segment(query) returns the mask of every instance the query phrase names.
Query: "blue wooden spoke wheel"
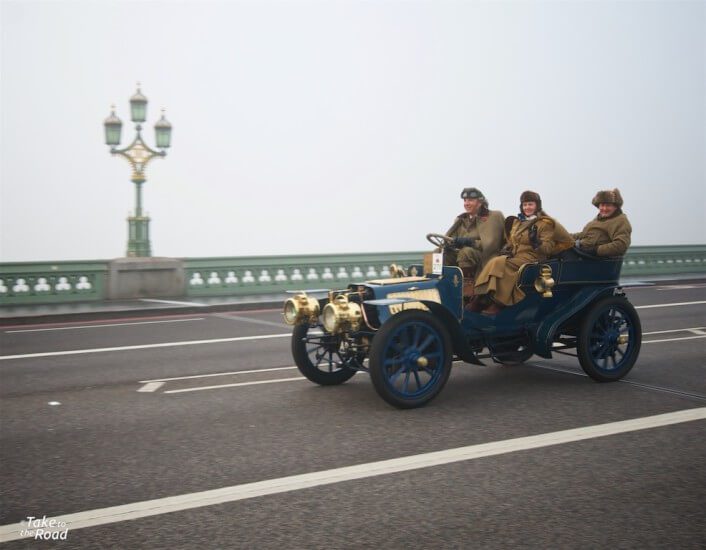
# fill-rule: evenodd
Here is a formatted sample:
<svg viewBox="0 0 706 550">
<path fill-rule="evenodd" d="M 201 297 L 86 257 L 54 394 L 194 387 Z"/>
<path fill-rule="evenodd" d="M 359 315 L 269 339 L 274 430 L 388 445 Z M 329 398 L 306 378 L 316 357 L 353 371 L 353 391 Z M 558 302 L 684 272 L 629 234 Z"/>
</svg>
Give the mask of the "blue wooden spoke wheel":
<svg viewBox="0 0 706 550">
<path fill-rule="evenodd" d="M 605 382 L 616 381 L 625 376 L 634 366 L 640 351 L 642 334 L 640 320 L 633 306 L 623 296 L 611 296 L 600 300 L 590 307 L 583 319 L 579 331 L 577 347 L 579 361 L 585 373 L 596 381 Z"/>
<path fill-rule="evenodd" d="M 383 325 L 373 339 L 369 359 L 369 370 L 374 387 L 380 396 L 389 403 L 400 408 L 412 408 L 424 405 L 439 393 L 448 379 L 451 370 L 452 356 L 452 345 L 448 331 L 442 323 L 429 313 L 421 310 L 408 310 L 395 315 Z"/>
<path fill-rule="evenodd" d="M 302 374 L 312 382 L 322 385 L 335 385 L 343 383 L 355 375 L 356 370 L 348 366 L 349 359 L 345 357 L 341 350 L 341 342 L 338 336 L 326 334 L 318 330 L 311 331 L 311 327 L 307 325 L 298 325 L 294 327 L 291 344 L 293 357 L 296 365 Z"/>
</svg>

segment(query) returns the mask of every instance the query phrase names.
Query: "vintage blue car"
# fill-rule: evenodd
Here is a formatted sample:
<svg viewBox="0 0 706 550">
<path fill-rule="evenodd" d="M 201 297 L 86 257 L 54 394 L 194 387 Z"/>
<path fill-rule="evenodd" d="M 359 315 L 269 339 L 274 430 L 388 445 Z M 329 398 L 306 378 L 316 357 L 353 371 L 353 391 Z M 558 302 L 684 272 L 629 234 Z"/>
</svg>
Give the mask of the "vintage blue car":
<svg viewBox="0 0 706 550">
<path fill-rule="evenodd" d="M 639 354 L 642 333 L 640 319 L 618 284 L 623 258 L 598 258 L 573 249 L 547 261 L 522 265 L 517 284 L 527 295 L 522 301 L 491 316 L 464 310 L 462 273 L 458 267 L 443 266 L 435 271 L 425 257 L 425 265 L 414 265 L 405 270 L 393 265 L 391 270 L 395 277 L 351 284 L 344 290 L 299 291 L 285 302 L 283 315 L 286 323 L 294 326 L 291 344 L 294 361 L 304 376 L 316 384 L 333 385 L 345 382 L 358 371 L 368 371 L 378 394 L 389 403 L 400 408 L 420 407 L 436 397 L 447 381 L 454 358 L 480 366 L 487 357 L 502 364 L 519 364 L 535 355 L 549 359 L 555 353 L 577 356 L 584 371 L 597 382 L 618 381 L 631 370 Z M 430 241 L 442 247 L 450 245 L 441 235 L 429 234 Z"/>
</svg>

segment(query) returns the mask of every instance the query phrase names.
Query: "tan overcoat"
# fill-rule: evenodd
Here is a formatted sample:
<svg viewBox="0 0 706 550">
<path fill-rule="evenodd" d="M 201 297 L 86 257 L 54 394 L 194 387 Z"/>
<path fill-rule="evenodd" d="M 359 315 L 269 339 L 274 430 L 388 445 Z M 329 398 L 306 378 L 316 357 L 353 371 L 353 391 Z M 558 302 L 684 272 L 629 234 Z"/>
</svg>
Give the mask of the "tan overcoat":
<svg viewBox="0 0 706 550">
<path fill-rule="evenodd" d="M 480 239 L 480 249 L 465 247 L 458 251 L 457 255 L 449 251 L 445 253 L 449 264 L 457 264 L 461 267 L 473 267 L 478 271 L 492 258 L 497 256 L 505 241 L 504 236 L 504 217 L 502 212 L 490 210 L 485 216 L 476 216 L 471 220 L 466 212 L 458 216 L 445 235 L 452 238 L 459 237 L 465 237 L 475 239 Z"/>
<path fill-rule="evenodd" d="M 522 221 L 515 217 L 508 235 L 508 242 L 503 252 L 507 251 L 507 255 L 500 255 L 490 260 L 485 266 L 476 280 L 475 294 L 489 294 L 499 303 L 508 306 L 518 302 L 526 295 L 516 285 L 519 269 L 523 264 L 539 261 L 543 261 L 556 252 L 557 244 L 555 238 L 555 230 L 557 223 L 549 216 L 541 214 L 537 219 Z M 536 229 L 536 237 L 531 237 Z"/>
<path fill-rule="evenodd" d="M 631 242 L 631 235 L 632 229 L 627 217 L 621 210 L 617 210 L 614 214 L 607 218 L 601 218 L 600 215 L 588 223 L 580 233 L 573 234 L 572 237 L 580 240 L 580 247 L 583 249 L 595 250 L 596 255 L 601 256 L 621 256 L 625 254 Z"/>
</svg>

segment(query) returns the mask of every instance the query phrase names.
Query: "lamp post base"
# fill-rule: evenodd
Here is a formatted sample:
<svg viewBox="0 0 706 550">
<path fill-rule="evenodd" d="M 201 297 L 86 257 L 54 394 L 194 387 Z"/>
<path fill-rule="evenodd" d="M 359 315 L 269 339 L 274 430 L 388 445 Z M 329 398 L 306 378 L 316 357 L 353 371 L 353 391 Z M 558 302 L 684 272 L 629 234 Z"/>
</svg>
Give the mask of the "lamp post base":
<svg viewBox="0 0 706 550">
<path fill-rule="evenodd" d="M 151 258 L 119 258 L 110 262 L 107 280 L 107 297 L 111 300 L 120 300 L 142 298 L 171 297 L 180 297 L 185 295 L 185 275 L 183 261 L 169 258 L 149 257 Z"/>
<path fill-rule="evenodd" d="M 128 242 L 127 257 L 151 257 L 151 249 L 149 235 L 149 224 L 150 218 L 146 216 L 131 216 L 127 218 L 128 224 L 128 234 L 129 232 Z"/>
</svg>

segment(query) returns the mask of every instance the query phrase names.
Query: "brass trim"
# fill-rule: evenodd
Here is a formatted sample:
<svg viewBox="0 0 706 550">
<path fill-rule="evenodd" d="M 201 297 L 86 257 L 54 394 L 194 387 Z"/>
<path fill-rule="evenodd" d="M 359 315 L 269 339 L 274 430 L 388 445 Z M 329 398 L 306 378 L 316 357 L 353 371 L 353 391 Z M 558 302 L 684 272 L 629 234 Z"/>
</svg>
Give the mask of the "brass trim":
<svg viewBox="0 0 706 550">
<path fill-rule="evenodd" d="M 423 257 L 423 274 L 425 275 L 433 273 L 433 253 L 425 253 Z"/>
<path fill-rule="evenodd" d="M 388 294 L 386 298 L 414 298 L 432 302 L 441 303 L 441 299 L 438 289 L 434 288 L 426 289 L 410 291 L 396 292 Z M 420 302 L 407 302 L 409 303 L 397 304 L 388 306 L 391 314 L 396 314 L 407 309 L 420 309 L 428 312 L 428 307 Z"/>
<path fill-rule="evenodd" d="M 392 278 L 395 279 L 404 278 L 405 276 L 405 271 L 403 267 L 398 265 L 394 263 L 392 263 L 389 268 Z"/>
<path fill-rule="evenodd" d="M 325 329 L 329 332 L 336 334 L 348 331 L 357 331 L 360 327 L 363 319 L 362 308 L 360 304 L 354 302 L 350 302 L 347 295 L 337 295 L 334 299 L 324 306 L 322 313 L 322 320 Z M 329 327 L 327 320 L 330 311 L 333 316 L 333 322 Z"/>
<path fill-rule="evenodd" d="M 306 323 L 313 324 L 317 322 L 320 311 L 319 301 L 312 297 L 307 296 L 306 293 L 300 293 L 286 300 L 284 304 L 282 313 L 285 323 L 289 325 L 294 325 Z"/>
<path fill-rule="evenodd" d="M 552 277 L 552 270 L 550 266 L 546 264 L 544 264 L 539 267 L 539 275 L 534 283 L 534 287 L 537 292 L 541 294 L 543 298 L 551 298 L 553 294 L 551 289 L 555 286 L 555 281 Z"/>
</svg>

